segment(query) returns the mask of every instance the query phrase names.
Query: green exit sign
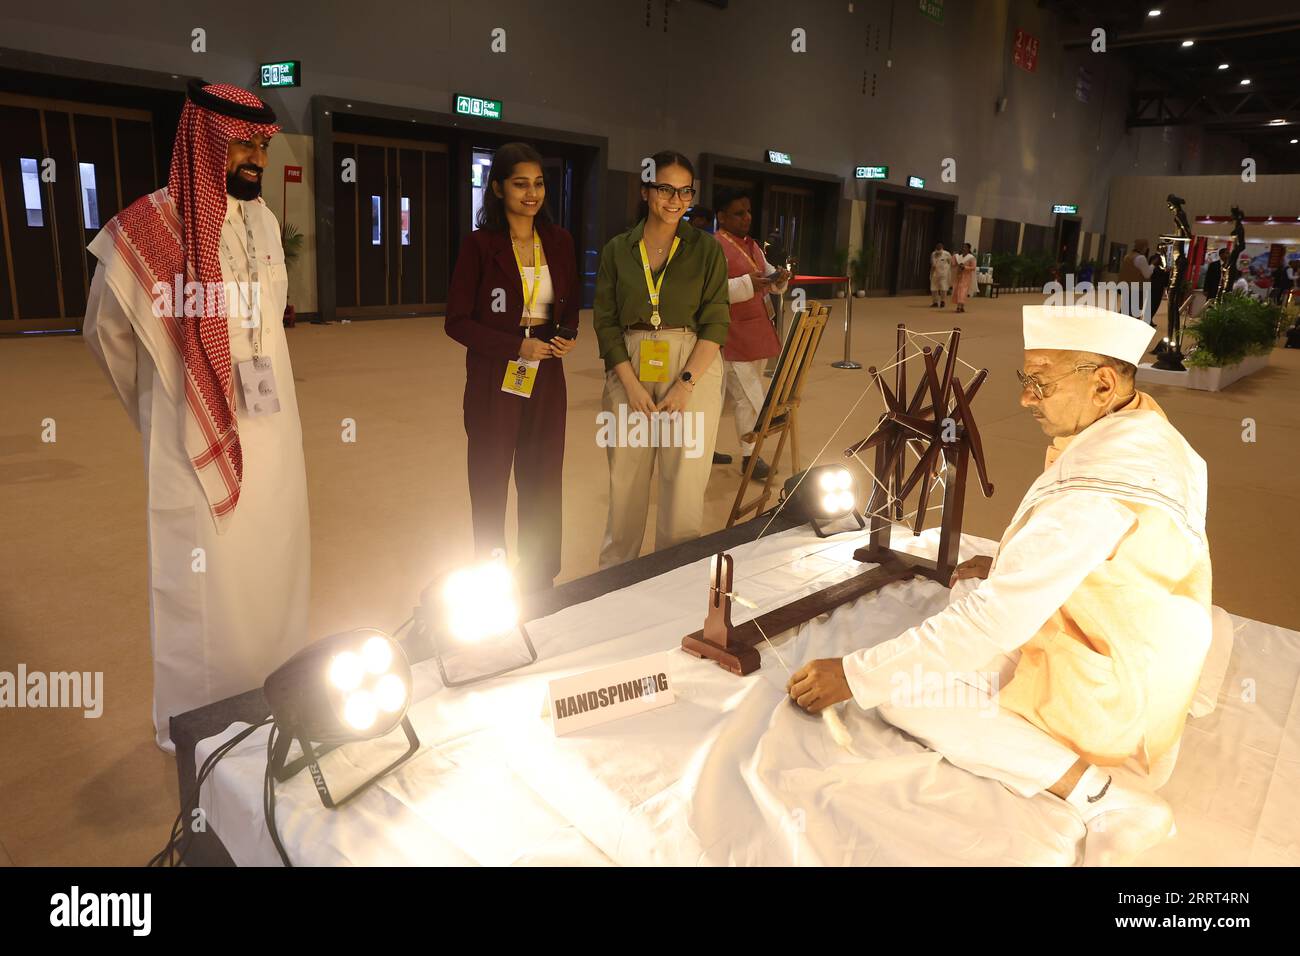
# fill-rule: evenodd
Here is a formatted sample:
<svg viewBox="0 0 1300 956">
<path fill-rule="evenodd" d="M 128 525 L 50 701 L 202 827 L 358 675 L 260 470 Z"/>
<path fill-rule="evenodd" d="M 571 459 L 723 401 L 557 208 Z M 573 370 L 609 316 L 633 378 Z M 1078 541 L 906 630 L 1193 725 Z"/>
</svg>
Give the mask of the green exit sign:
<svg viewBox="0 0 1300 956">
<path fill-rule="evenodd" d="M 926 182 L 924 178 L 916 176 L 908 176 L 907 185 L 912 188 L 920 189 L 924 189 L 926 185 Z"/>
<path fill-rule="evenodd" d="M 502 101 L 482 98 L 457 93 L 454 98 L 454 109 L 457 114 L 495 120 L 500 120 L 502 116 Z"/>
<path fill-rule="evenodd" d="M 767 149 L 766 153 L 768 162 L 776 164 L 787 165 L 792 165 L 792 160 L 791 155 L 785 152 L 771 149 Z"/>
<path fill-rule="evenodd" d="M 273 63 L 265 63 L 260 65 L 259 76 L 259 88 L 297 87 L 301 86 L 301 61 L 282 61 Z"/>
<path fill-rule="evenodd" d="M 1078 204 L 1054 204 L 1053 209 L 1053 214 L 1061 214 L 1076 215 L 1078 212 Z"/>
<path fill-rule="evenodd" d="M 855 167 L 855 178 L 859 179 L 876 180 L 884 180 L 888 178 L 889 166 L 879 165 L 881 166 L 859 166 Z"/>
</svg>

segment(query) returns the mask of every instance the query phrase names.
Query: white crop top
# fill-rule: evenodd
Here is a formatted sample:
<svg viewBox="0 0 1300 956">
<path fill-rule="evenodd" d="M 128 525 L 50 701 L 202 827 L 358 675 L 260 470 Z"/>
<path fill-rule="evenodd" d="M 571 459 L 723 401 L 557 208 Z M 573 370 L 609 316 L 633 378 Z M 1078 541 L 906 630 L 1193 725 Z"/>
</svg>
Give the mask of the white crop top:
<svg viewBox="0 0 1300 956">
<path fill-rule="evenodd" d="M 536 276 L 536 270 L 533 266 L 524 267 L 525 288 L 531 291 L 535 281 L 539 283 L 531 310 L 527 314 L 530 319 L 549 319 L 550 307 L 554 302 L 554 291 L 548 265 L 544 264 L 540 268 L 540 276 Z M 525 309 L 527 310 L 527 295 L 525 295 Z"/>
</svg>

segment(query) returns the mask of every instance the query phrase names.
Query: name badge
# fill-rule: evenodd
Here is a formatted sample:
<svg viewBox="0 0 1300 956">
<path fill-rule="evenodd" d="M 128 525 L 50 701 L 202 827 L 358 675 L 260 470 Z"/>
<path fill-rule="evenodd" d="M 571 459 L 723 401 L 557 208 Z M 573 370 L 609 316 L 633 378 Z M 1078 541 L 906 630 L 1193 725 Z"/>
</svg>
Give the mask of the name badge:
<svg viewBox="0 0 1300 956">
<path fill-rule="evenodd" d="M 550 681 L 548 685 L 548 705 L 554 732 L 559 736 L 606 722 L 672 704 L 675 699 L 669 664 L 671 652 L 665 651 L 575 675 Z"/>
<path fill-rule="evenodd" d="M 502 391 L 526 398 L 530 398 L 535 382 L 541 360 L 529 360 L 517 359 L 510 362 L 507 366 L 502 386 Z"/>
<path fill-rule="evenodd" d="M 670 353 L 670 344 L 666 341 L 657 339 L 647 338 L 641 341 L 639 349 L 639 380 L 644 382 L 659 383 L 668 381 L 670 377 L 669 369 Z"/>
<path fill-rule="evenodd" d="M 281 408 L 275 381 L 272 360 L 269 356 L 261 356 L 238 364 L 239 376 L 244 398 L 245 409 L 250 417 L 280 412 Z"/>
</svg>

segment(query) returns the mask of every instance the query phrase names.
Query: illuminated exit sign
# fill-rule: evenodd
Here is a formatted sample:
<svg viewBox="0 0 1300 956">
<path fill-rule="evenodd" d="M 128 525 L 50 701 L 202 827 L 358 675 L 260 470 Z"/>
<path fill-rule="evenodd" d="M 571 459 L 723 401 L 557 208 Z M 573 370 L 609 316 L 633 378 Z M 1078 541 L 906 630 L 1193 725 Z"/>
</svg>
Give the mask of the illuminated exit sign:
<svg viewBox="0 0 1300 956">
<path fill-rule="evenodd" d="M 907 183 L 909 187 L 919 189 L 924 189 L 926 184 L 925 179 L 917 176 L 909 176 Z"/>
<path fill-rule="evenodd" d="M 502 101 L 487 99 L 460 94 L 454 96 L 455 113 L 485 119 L 500 120 L 502 116 Z"/>
<path fill-rule="evenodd" d="M 767 160 L 771 163 L 785 165 L 792 165 L 792 159 L 790 154 L 780 151 L 769 149 L 767 151 Z"/>
<path fill-rule="evenodd" d="M 1055 204 L 1052 210 L 1054 214 L 1063 214 L 1074 215 L 1078 213 L 1078 208 L 1077 204 Z"/>
<path fill-rule="evenodd" d="M 859 166 L 855 167 L 855 179 L 878 180 L 884 180 L 888 178 L 889 166 Z"/>
<path fill-rule="evenodd" d="M 259 78 L 259 88 L 297 87 L 301 86 L 301 61 L 282 61 L 273 63 L 265 63 L 260 65 Z"/>
</svg>

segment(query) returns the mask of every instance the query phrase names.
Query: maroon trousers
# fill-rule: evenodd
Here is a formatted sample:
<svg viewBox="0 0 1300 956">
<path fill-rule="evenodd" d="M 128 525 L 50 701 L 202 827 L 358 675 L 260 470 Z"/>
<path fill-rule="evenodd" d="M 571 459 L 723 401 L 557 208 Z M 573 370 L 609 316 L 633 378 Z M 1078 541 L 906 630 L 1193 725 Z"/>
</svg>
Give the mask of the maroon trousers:
<svg viewBox="0 0 1300 956">
<path fill-rule="evenodd" d="M 487 560 L 495 549 L 505 550 L 505 516 L 510 475 L 513 466 L 518 507 L 518 583 L 523 594 L 549 588 L 560 571 L 562 536 L 562 476 L 567 406 L 567 395 L 562 359 L 552 358 L 541 360 L 531 397 L 525 398 L 504 392 L 501 388 L 507 362 L 471 351 L 467 353 L 467 378 L 464 396 L 464 418 L 468 444 L 468 473 L 476 556 Z"/>
</svg>

